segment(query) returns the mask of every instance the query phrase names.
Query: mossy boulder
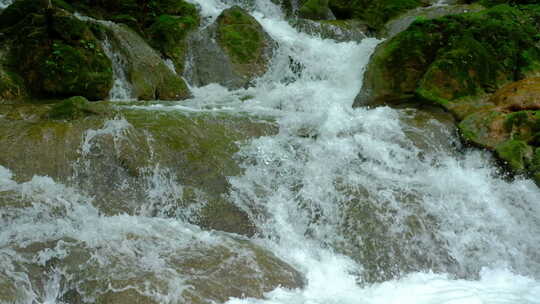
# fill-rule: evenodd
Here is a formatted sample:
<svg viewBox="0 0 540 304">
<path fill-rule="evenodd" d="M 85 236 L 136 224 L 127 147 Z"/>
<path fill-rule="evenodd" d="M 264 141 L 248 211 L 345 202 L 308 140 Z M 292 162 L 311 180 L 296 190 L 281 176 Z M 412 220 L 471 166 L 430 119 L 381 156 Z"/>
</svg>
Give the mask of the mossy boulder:
<svg viewBox="0 0 540 304">
<path fill-rule="evenodd" d="M 83 96 L 91 100 L 97 100 L 106 98 L 112 86 L 112 65 L 89 26 L 66 11 L 61 9 L 53 9 L 45 10 L 30 4 L 37 1 L 20 0 L 5 10 L 0 17 L 6 23 L 1 26 L 11 46 L 7 67 L 12 71 L 18 73 L 34 96 L 49 98 L 67 97 L 76 95 Z M 17 21 L 15 17 L 4 19 L 5 15 L 16 15 L 25 11 L 25 16 Z"/>
<path fill-rule="evenodd" d="M 505 161 L 513 172 L 522 174 L 525 173 L 529 163 L 531 162 L 533 154 L 533 148 L 524 141 L 520 140 L 508 140 L 498 145 L 495 149 L 497 155 L 501 160 Z"/>
<path fill-rule="evenodd" d="M 144 100 L 180 100 L 192 96 L 187 86 L 183 79 L 168 67 L 164 62 L 159 53 L 150 47 L 143 38 L 127 26 L 113 24 L 106 28 L 106 34 L 109 38 L 113 48 L 125 58 L 125 71 L 127 75 L 127 79 L 132 86 L 134 97 Z"/>
<path fill-rule="evenodd" d="M 479 12 L 451 16 L 430 20 L 417 20 L 406 30 L 379 46 L 373 55 L 366 71 L 361 91 L 355 100 L 354 106 L 382 104 L 393 104 L 406 102 L 414 98 L 441 105 L 451 110 L 470 99 L 479 97 L 493 92 L 504 84 L 532 75 L 540 71 L 540 36 L 537 35 L 540 24 L 540 6 L 513 7 L 506 5 L 501 5 Z"/>
<path fill-rule="evenodd" d="M 214 23 L 203 31 L 190 36 L 190 58 L 193 62 L 193 66 L 188 76 L 195 85 L 205 85 L 211 83 L 218 83 L 228 88 L 240 88 L 249 86 L 254 79 L 264 74 L 269 68 L 269 62 L 276 44 L 257 21 L 242 8 L 235 6 L 223 11 Z"/>
<path fill-rule="evenodd" d="M 306 0 L 300 8 L 298 12 L 298 16 L 302 18 L 310 19 L 315 20 L 331 20 L 335 18 L 332 12 L 328 6 L 328 0 Z"/>
</svg>

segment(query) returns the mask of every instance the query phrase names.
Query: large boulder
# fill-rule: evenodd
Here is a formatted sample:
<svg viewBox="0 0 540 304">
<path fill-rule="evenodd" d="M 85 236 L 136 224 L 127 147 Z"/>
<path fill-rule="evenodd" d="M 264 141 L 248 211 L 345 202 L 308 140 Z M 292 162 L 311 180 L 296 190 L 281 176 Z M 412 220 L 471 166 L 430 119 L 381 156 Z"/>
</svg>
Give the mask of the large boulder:
<svg viewBox="0 0 540 304">
<path fill-rule="evenodd" d="M 236 89 L 249 86 L 254 79 L 264 74 L 269 68 L 269 64 L 276 44 L 257 21 L 244 10 L 237 6 L 224 10 L 214 23 L 202 31 L 191 35 L 189 45 L 190 59 L 192 63 L 191 69 L 185 72 L 193 84 L 200 86 L 212 83 L 218 83 L 228 88 Z"/>
<path fill-rule="evenodd" d="M 417 20 L 405 31 L 380 45 L 372 56 L 364 77 L 363 86 L 353 105 L 355 106 L 385 104 L 395 104 L 409 101 L 414 98 L 441 105 L 451 110 L 471 100 L 493 92 L 502 85 L 540 72 L 540 49 L 537 33 L 540 26 L 540 6 L 511 7 L 506 5 L 500 5 L 480 12 L 445 17 L 431 20 Z"/>
<path fill-rule="evenodd" d="M 111 62 L 105 54 L 90 27 L 63 9 L 54 9 L 46 10 L 35 4 L 37 1 L 19 0 L 7 8 L 0 17 L 0 29 L 12 44 L 7 65 L 12 71 L 16 71 L 25 81 L 28 88 L 32 90 L 32 94 L 38 97 L 59 97 L 80 95 L 92 100 L 98 100 L 107 97 L 113 81 Z"/>
</svg>

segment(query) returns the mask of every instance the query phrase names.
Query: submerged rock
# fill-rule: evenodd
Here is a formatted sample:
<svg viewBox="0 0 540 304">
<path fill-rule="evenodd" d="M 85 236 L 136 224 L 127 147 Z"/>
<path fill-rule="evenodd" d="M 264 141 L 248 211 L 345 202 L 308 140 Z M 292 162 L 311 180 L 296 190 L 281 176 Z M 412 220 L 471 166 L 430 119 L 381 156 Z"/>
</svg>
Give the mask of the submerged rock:
<svg viewBox="0 0 540 304">
<path fill-rule="evenodd" d="M 476 99 L 495 90 L 504 84 L 540 72 L 540 48 L 535 37 L 540 27 L 534 16 L 540 16 L 540 10 L 535 6 L 513 7 L 502 5 L 480 12 L 451 16 L 430 20 L 417 20 L 408 29 L 379 46 L 373 55 L 365 73 L 363 86 L 353 106 L 400 103 L 416 98 L 441 105 L 451 110 L 472 98 Z"/>
<path fill-rule="evenodd" d="M 240 142 L 251 138 L 276 133 L 275 126 L 270 122 L 254 117 L 222 113 L 191 113 L 116 108 L 108 103 L 87 103 L 78 97 L 53 105 L 0 105 L 0 119 L 5 127 L 0 130 L 0 145 L 11 148 L 0 155 L 0 164 L 12 169 L 19 180 L 29 180 L 35 175 L 50 176 L 62 182 L 73 183 L 79 188 L 95 193 L 95 204 L 101 208 L 101 212 L 110 215 L 122 213 L 134 214 L 138 212 L 159 216 L 187 218 L 207 229 L 214 229 L 246 235 L 252 235 L 256 232 L 247 215 L 227 198 L 229 187 L 228 176 L 236 176 L 242 172 L 232 156 L 238 151 Z M 156 189 L 158 182 L 165 187 Z M 130 191 L 121 190 L 129 186 Z"/>
<path fill-rule="evenodd" d="M 191 63 L 191 69 L 187 71 L 187 76 L 193 84 L 200 86 L 212 83 L 218 83 L 228 88 L 235 89 L 249 86 L 254 79 L 262 75 L 268 70 L 275 43 L 258 22 L 244 10 L 236 6 L 223 11 L 214 23 L 201 32 L 193 33 L 189 39 L 190 51 L 189 59 Z"/>
<path fill-rule="evenodd" d="M 70 236 L 41 242 L 33 241 L 12 250 L 11 254 L 18 259 L 2 261 L 0 265 L 14 267 L 27 278 L 25 284 L 17 282 L 16 272 L 5 276 L 0 273 L 0 286 L 4 287 L 0 299 L 20 301 L 29 299 L 25 294 L 34 294 L 35 300 L 43 301 L 46 294 L 47 284 L 56 281 L 59 287 L 54 300 L 76 304 L 89 303 L 195 303 L 199 304 L 222 303 L 233 297 L 241 298 L 245 297 L 262 298 L 264 294 L 278 287 L 289 288 L 299 288 L 303 286 L 303 279 L 300 273 L 267 250 L 246 240 L 232 237 L 226 234 L 206 233 L 192 226 L 155 219 L 139 219 L 120 217 L 116 221 L 132 221 L 131 226 L 122 228 L 110 225 L 115 218 L 101 219 L 108 235 L 96 235 L 96 239 L 87 239 L 88 235 Z M 140 231 L 142 222 L 148 224 Z M 68 216 L 65 220 L 78 221 Z"/>
</svg>

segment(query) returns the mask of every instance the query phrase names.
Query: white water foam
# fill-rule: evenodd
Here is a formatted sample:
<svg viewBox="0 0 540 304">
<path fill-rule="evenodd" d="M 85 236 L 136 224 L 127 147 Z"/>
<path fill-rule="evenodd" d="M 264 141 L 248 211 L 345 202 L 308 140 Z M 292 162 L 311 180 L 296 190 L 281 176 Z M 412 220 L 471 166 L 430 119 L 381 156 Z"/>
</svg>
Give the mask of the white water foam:
<svg viewBox="0 0 540 304">
<path fill-rule="evenodd" d="M 408 135 L 409 126 L 404 123 L 406 112 L 388 108 L 368 109 L 350 109 L 352 101 L 360 88 L 363 70 L 371 53 L 378 42 L 369 38 L 360 43 L 340 43 L 316 38 L 297 32 L 280 16 L 254 10 L 253 14 L 279 45 L 271 70 L 258 80 L 255 88 L 232 92 L 214 85 L 193 89 L 195 97 L 188 105 L 206 108 L 230 109 L 275 115 L 280 125 L 280 133 L 276 136 L 255 139 L 241 150 L 239 159 L 246 159 L 244 176 L 230 178 L 234 189 L 232 195 L 245 210 L 255 209 L 266 217 L 252 215 L 263 232 L 258 241 L 303 272 L 309 282 L 304 290 L 279 290 L 267 294 L 266 300 L 236 299 L 229 303 L 451 303 L 455 304 L 488 303 L 540 303 L 540 244 L 540 192 L 530 180 L 505 181 L 500 175 L 488 153 L 477 151 L 459 152 L 440 147 L 428 140 L 429 151 L 423 151 Z M 338 228 L 344 225 L 343 209 L 350 206 L 350 195 L 341 191 L 340 187 L 351 189 L 356 196 L 365 197 L 373 205 L 392 210 L 383 220 L 388 224 L 388 241 L 407 237 L 407 219 L 418 216 L 432 219 L 437 223 L 429 227 L 435 235 L 421 234 L 402 250 L 426 249 L 426 257 L 436 264 L 441 262 L 439 252 L 444 252 L 459 266 L 451 273 L 409 272 L 400 277 L 381 283 L 358 285 L 358 272 L 375 261 L 354 261 L 335 252 L 334 245 L 346 241 L 362 246 L 364 239 L 350 239 L 351 232 Z M 206 17 L 213 20 L 229 3 L 225 1 L 191 1 L 201 6 Z M 429 136 L 427 130 L 415 130 L 417 136 Z M 456 141 L 454 134 L 448 133 L 448 141 Z"/>
</svg>

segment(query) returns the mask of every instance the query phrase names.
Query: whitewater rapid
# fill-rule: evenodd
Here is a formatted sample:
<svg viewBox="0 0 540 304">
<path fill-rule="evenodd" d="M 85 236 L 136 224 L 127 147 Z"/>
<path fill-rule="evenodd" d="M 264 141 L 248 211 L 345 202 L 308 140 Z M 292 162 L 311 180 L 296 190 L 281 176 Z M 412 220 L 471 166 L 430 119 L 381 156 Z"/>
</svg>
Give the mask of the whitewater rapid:
<svg viewBox="0 0 540 304">
<path fill-rule="evenodd" d="M 232 187 L 228 198 L 249 214 L 260 232 L 251 241 L 266 248 L 291 265 L 305 277 L 306 285 L 300 289 L 278 288 L 266 294 L 264 299 L 232 298 L 228 304 L 504 304 L 540 304 L 540 191 L 531 180 L 520 178 L 511 181 L 504 179 L 489 152 L 462 148 L 454 129 L 436 120 L 428 120 L 421 128 L 412 123 L 422 111 L 384 107 L 352 109 L 351 105 L 362 84 L 362 76 L 371 54 L 381 41 L 371 38 L 356 42 L 340 43 L 296 31 L 284 18 L 283 11 L 269 0 L 244 1 L 224 0 L 188 0 L 200 6 L 204 25 L 211 24 L 223 10 L 235 4 L 246 6 L 279 45 L 268 72 L 247 89 L 230 90 L 214 84 L 203 87 L 191 87 L 194 97 L 186 101 L 134 107 L 140 110 L 180 112 L 229 112 L 272 117 L 279 126 L 279 133 L 242 142 L 236 158 L 244 170 L 242 175 L 228 177 Z M 35 263 L 45 264 L 53 258 L 69 258 L 70 240 L 76 240 L 92 250 L 91 267 L 118 256 L 124 260 L 112 269 L 98 269 L 104 277 L 133 272 L 167 281 L 169 285 L 137 290 L 162 303 L 177 303 L 187 286 L 183 277 L 167 265 L 178 251 L 197 255 L 194 244 L 205 248 L 220 245 L 235 247 L 226 234 L 204 231 L 177 218 L 151 217 L 154 204 L 164 208 L 182 196 L 183 186 L 170 179 L 165 168 L 150 167 L 145 187 L 147 203 L 130 215 L 105 216 L 94 204 L 95 198 L 81 190 L 43 176 L 37 176 L 26 182 L 17 181 L 9 169 L 0 166 L 0 193 L 28 201 L 28 208 L 7 208 L 0 210 L 0 274 L 7 274 L 17 282 L 26 303 L 64 303 L 59 299 L 71 282 L 62 282 L 62 270 L 51 271 L 46 280 L 44 294 L 39 294 L 26 277 L 12 265 L 26 260 L 9 247 L 15 244 L 22 247 L 46 240 L 59 240 L 54 247 L 42 251 Z M 119 117 L 109 121 L 101 128 L 87 130 L 80 148 L 81 160 L 74 165 L 81 174 L 93 172 L 86 160 L 99 145 L 101 137 L 112 136 L 115 144 L 127 139 L 133 128 L 125 119 Z M 346 214 L 359 206 L 378 211 L 371 214 L 385 228 L 370 235 L 355 233 L 366 229 L 362 222 L 350 219 Z M 402 263 L 388 273 L 377 273 L 377 251 L 357 256 L 367 244 L 376 244 L 383 258 L 391 261 L 394 254 Z M 189 211 L 180 217 L 190 218 Z"/>
<path fill-rule="evenodd" d="M 302 272 L 309 281 L 303 290 L 277 290 L 268 294 L 266 300 L 234 299 L 230 303 L 449 303 L 455 304 L 500 303 L 540 303 L 540 192 L 530 180 L 518 179 L 510 182 L 503 180 L 490 155 L 486 152 L 462 149 L 454 131 L 434 122 L 426 125 L 434 130 L 419 130 L 405 122 L 410 112 L 387 108 L 351 109 L 352 101 L 360 88 L 363 70 L 371 53 L 380 41 L 368 38 L 360 42 L 337 43 L 300 33 L 283 20 L 283 15 L 272 2 L 260 0 L 248 8 L 279 45 L 271 70 L 257 82 L 255 88 L 230 92 L 216 85 L 193 89 L 196 97 L 189 104 L 197 107 L 229 109 L 276 115 L 279 119 L 280 132 L 277 136 L 255 139 L 239 153 L 242 159 L 248 159 L 244 176 L 230 178 L 236 203 L 248 209 L 263 209 L 269 216 L 256 223 L 264 232 L 258 241 Z M 346 206 L 349 194 L 338 190 L 337 181 L 364 194 L 372 203 L 392 209 L 387 224 L 395 232 L 389 236 L 398 238 L 406 235 L 405 219 L 417 212 L 424 212 L 437 219 L 435 240 L 418 240 L 419 246 L 442 246 L 460 266 L 450 274 L 425 270 L 381 283 L 359 284 L 356 274 L 363 266 L 332 249 L 332 244 L 350 240 L 339 227 L 343 221 L 342 209 Z M 193 1 L 201 6 L 209 24 L 224 8 L 242 1 Z M 411 138 L 410 133 L 425 137 L 427 147 L 419 147 Z M 291 59 L 304 67 L 299 76 L 288 65 Z M 403 199 L 410 199 L 422 205 L 421 210 L 405 205 Z M 448 140 L 445 148 L 432 133 Z M 242 102 L 242 96 L 253 96 L 248 102 Z M 310 221 L 316 211 L 318 222 Z M 300 191 L 291 191 L 296 187 L 303 187 Z"/>
</svg>

